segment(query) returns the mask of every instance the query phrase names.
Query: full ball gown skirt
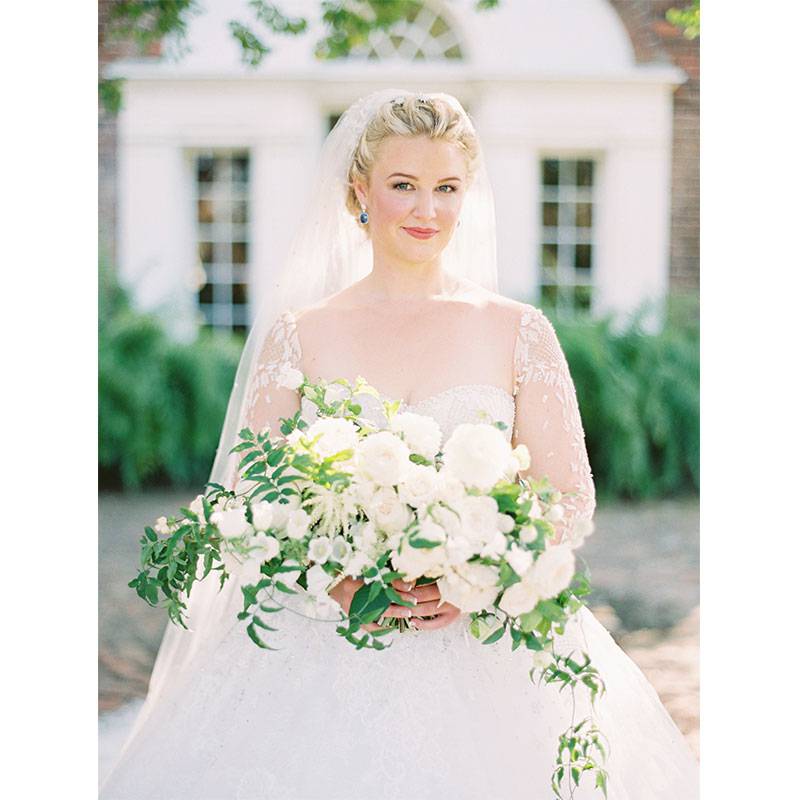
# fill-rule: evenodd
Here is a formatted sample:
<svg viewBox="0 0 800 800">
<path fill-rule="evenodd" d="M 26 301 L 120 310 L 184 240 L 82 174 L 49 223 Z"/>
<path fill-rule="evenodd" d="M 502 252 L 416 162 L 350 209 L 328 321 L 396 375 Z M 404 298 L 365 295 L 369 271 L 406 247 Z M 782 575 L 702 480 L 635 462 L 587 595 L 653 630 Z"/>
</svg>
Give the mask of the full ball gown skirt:
<svg viewBox="0 0 800 800">
<path fill-rule="evenodd" d="M 531 653 L 523 648 L 512 651 L 509 637 L 487 646 L 470 636 L 468 613 L 441 630 L 394 633 L 388 650 L 357 650 L 334 632 L 335 623 L 310 619 L 290 611 L 268 615 L 278 633 L 264 633 L 275 652 L 257 649 L 236 617 L 243 604 L 233 576 L 230 590 L 220 595 L 203 623 L 214 635 L 186 648 L 194 634 L 169 632 L 160 650 L 149 695 L 126 746 L 101 792 L 102 800 L 401 800 L 431 798 L 552 800 L 550 784 L 559 733 L 589 714 L 588 692 L 577 686 L 574 710 L 571 692 L 530 680 Z M 607 693 L 596 702 L 595 720 L 610 742 L 608 795 L 611 800 L 691 800 L 698 795 L 698 767 L 694 755 L 648 681 L 587 608 L 582 608 L 557 642 L 557 653 L 586 649 L 607 685 Z M 571 451 L 578 462 L 561 474 L 578 474 L 592 488 L 574 389 L 550 325 L 533 307 L 522 320 L 515 355 L 515 395 L 493 386 L 474 384 L 454 387 L 403 409 L 436 418 L 446 439 L 458 423 L 502 419 L 530 447 L 543 444 L 554 453 Z M 265 358 L 265 386 L 280 367 L 298 364 L 299 348 L 290 313 L 273 330 L 273 352 Z M 602 797 L 588 772 L 573 796 L 579 800 Z M 573 448 L 546 438 L 560 431 L 568 436 Z M 193 592 L 216 592 L 216 579 L 198 586 Z M 535 430 L 524 427 L 534 414 L 540 419 Z"/>
</svg>

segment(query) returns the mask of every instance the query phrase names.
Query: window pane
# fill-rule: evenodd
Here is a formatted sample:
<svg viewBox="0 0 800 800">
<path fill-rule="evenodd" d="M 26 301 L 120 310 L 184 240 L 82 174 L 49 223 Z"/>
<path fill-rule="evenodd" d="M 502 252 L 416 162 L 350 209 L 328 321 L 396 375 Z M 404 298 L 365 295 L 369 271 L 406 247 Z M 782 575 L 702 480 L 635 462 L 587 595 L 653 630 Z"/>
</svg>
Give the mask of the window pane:
<svg viewBox="0 0 800 800">
<path fill-rule="evenodd" d="M 594 164 L 592 161 L 578 160 L 576 168 L 576 182 L 578 186 L 585 186 L 589 187 L 593 185 L 593 171 Z"/>
<path fill-rule="evenodd" d="M 591 268 L 592 248 L 590 244 L 577 244 L 575 247 L 575 259 L 574 266 L 578 269 L 588 270 Z"/>
<path fill-rule="evenodd" d="M 574 295 L 575 309 L 583 311 L 591 311 L 591 286 L 579 285 L 574 287 Z"/>
<path fill-rule="evenodd" d="M 214 246 L 212 242 L 204 241 L 198 242 L 198 255 L 201 263 L 206 264 L 212 263 L 214 260 Z"/>
<path fill-rule="evenodd" d="M 559 181 L 559 162 L 556 160 L 544 160 L 542 163 L 542 181 L 544 186 L 557 186 Z"/>
<path fill-rule="evenodd" d="M 554 285 L 543 285 L 541 288 L 541 302 L 545 305 L 556 306 L 558 295 L 558 287 Z"/>
<path fill-rule="evenodd" d="M 213 163 L 214 161 L 212 157 L 200 156 L 197 161 L 197 179 L 199 183 L 209 183 L 214 180 Z"/>
<path fill-rule="evenodd" d="M 244 305 L 247 301 L 247 286 L 244 284 L 237 284 L 232 284 L 232 302 L 236 305 Z"/>
<path fill-rule="evenodd" d="M 232 245 L 232 263 L 237 264 L 243 264 L 247 263 L 247 242 L 234 242 Z"/>
<path fill-rule="evenodd" d="M 234 201 L 232 211 L 232 222 L 239 224 L 248 222 L 247 213 L 247 201 Z"/>
<path fill-rule="evenodd" d="M 558 253 L 558 244 L 542 244 L 542 265 L 545 267 L 554 267 L 557 265 Z"/>
<path fill-rule="evenodd" d="M 209 304 L 213 303 L 213 284 L 207 282 L 200 290 L 198 294 L 200 302 Z"/>
<path fill-rule="evenodd" d="M 592 226 L 592 203 L 576 203 L 575 225 L 578 227 L 587 228 Z"/>
<path fill-rule="evenodd" d="M 213 205 L 212 201 L 208 199 L 199 199 L 197 204 L 198 212 L 198 222 L 205 223 L 210 223 L 214 222 Z"/>
<path fill-rule="evenodd" d="M 240 156 L 234 158 L 232 162 L 232 178 L 234 182 L 241 183 L 247 183 L 249 179 L 249 158 L 246 156 Z"/>
<path fill-rule="evenodd" d="M 542 224 L 546 227 L 556 227 L 558 224 L 558 203 L 544 202 L 542 205 Z"/>
</svg>

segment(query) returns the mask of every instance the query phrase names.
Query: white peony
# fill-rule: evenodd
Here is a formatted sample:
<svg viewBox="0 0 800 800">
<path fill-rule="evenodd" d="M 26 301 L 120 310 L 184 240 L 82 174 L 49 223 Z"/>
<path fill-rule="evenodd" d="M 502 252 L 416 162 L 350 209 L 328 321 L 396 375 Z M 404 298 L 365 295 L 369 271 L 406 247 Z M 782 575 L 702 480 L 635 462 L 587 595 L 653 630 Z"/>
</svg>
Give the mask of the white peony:
<svg viewBox="0 0 800 800">
<path fill-rule="evenodd" d="M 302 384 L 304 380 L 303 372 L 286 364 L 281 370 L 277 379 L 277 385 L 284 388 L 292 390 L 297 390 Z"/>
<path fill-rule="evenodd" d="M 459 536 L 461 532 L 461 521 L 458 514 L 453 509 L 440 505 L 436 505 L 431 507 L 429 514 L 433 520 L 443 527 L 449 537 Z"/>
<path fill-rule="evenodd" d="M 265 531 L 269 529 L 272 524 L 273 514 L 272 505 L 267 501 L 261 501 L 251 505 L 251 513 L 253 521 L 253 527 L 258 531 Z"/>
<path fill-rule="evenodd" d="M 505 556 L 508 563 L 519 576 L 523 577 L 533 565 L 533 553 L 529 550 L 520 547 L 516 544 L 512 544 Z"/>
<path fill-rule="evenodd" d="M 310 515 L 304 510 L 299 508 L 290 512 L 287 521 L 286 528 L 289 538 L 297 540 L 303 538 L 308 532 L 310 521 Z"/>
<path fill-rule="evenodd" d="M 312 595 L 320 595 L 324 593 L 328 586 L 332 581 L 331 577 L 319 564 L 315 564 L 307 570 L 306 575 L 307 591 Z"/>
<path fill-rule="evenodd" d="M 264 559 L 259 551 L 246 555 L 231 552 L 223 549 L 221 553 L 222 561 L 226 570 L 230 575 L 238 578 L 242 584 L 252 584 L 257 582 L 261 579 L 260 567 Z"/>
<path fill-rule="evenodd" d="M 422 507 L 434 502 L 438 490 L 439 480 L 439 474 L 433 466 L 427 466 L 410 463 L 406 479 L 398 486 L 399 496 L 402 501 L 416 508 Z"/>
<path fill-rule="evenodd" d="M 395 415 L 390 422 L 390 429 L 395 433 L 402 435 L 403 439 L 412 453 L 420 455 L 429 461 L 433 461 L 441 446 L 442 434 L 440 427 L 433 418 L 408 412 L 404 412 Z"/>
<path fill-rule="evenodd" d="M 509 515 L 500 513 L 498 516 L 498 529 L 505 534 L 510 533 L 515 527 L 515 519 Z"/>
<path fill-rule="evenodd" d="M 388 431 L 380 431 L 364 437 L 359 443 L 357 454 L 357 461 L 360 472 L 379 486 L 386 487 L 396 485 L 405 479 L 411 465 L 409 459 L 410 453 L 406 444 L 396 435 Z"/>
<path fill-rule="evenodd" d="M 331 539 L 327 537 L 322 536 L 311 539 L 308 545 L 308 556 L 310 560 L 320 564 L 325 563 L 331 556 L 333 548 Z"/>
<path fill-rule="evenodd" d="M 538 557 L 530 574 L 531 574 L 541 598 L 553 598 L 569 586 L 575 572 L 575 558 L 571 547 L 565 544 L 559 544 L 548 548 Z"/>
<path fill-rule="evenodd" d="M 298 495 L 291 495 L 287 498 L 288 502 L 277 502 L 272 503 L 272 519 L 271 524 L 272 528 L 281 531 L 285 530 L 290 513 L 296 510 L 300 507 L 300 501 Z"/>
<path fill-rule="evenodd" d="M 455 475 L 448 473 L 445 469 L 438 473 L 440 477 L 439 488 L 439 497 L 440 501 L 448 505 L 452 505 L 465 496 L 466 492 L 464 485 Z"/>
<path fill-rule="evenodd" d="M 236 538 L 245 535 L 250 529 L 250 525 L 246 518 L 244 507 L 229 508 L 222 510 L 213 512 L 210 519 L 211 523 L 216 526 L 223 538 Z"/>
<path fill-rule="evenodd" d="M 369 517 L 376 527 L 387 532 L 393 532 L 404 529 L 410 523 L 412 515 L 407 505 L 399 499 L 397 492 L 390 487 L 383 487 L 376 492 L 366 510 Z"/>
<path fill-rule="evenodd" d="M 438 582 L 441 596 L 443 600 L 456 606 L 463 612 L 477 612 L 491 607 L 498 592 L 497 582 L 499 575 L 499 570 L 494 567 L 477 563 L 464 563 L 446 573 Z"/>
<path fill-rule="evenodd" d="M 467 485 L 487 491 L 505 477 L 505 470 L 511 456 L 510 444 L 499 429 L 491 425 L 462 423 L 458 425 L 443 448 L 443 458 L 444 468 Z"/>
<path fill-rule="evenodd" d="M 326 458 L 346 450 L 355 450 L 358 443 L 358 430 L 355 424 L 351 421 L 339 418 L 322 418 L 314 422 L 305 433 L 305 438 L 311 441 L 319 437 L 313 446 L 314 451 L 322 458 Z M 340 461 L 340 466 L 345 463 Z"/>
</svg>

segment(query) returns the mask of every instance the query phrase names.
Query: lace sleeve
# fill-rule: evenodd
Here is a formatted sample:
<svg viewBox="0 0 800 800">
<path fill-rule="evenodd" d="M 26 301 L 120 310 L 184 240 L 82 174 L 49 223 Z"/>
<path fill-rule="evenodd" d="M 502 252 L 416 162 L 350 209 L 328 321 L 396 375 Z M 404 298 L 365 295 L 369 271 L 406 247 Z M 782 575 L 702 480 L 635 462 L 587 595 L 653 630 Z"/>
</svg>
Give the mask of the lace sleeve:
<svg viewBox="0 0 800 800">
<path fill-rule="evenodd" d="M 276 319 L 264 340 L 246 394 L 243 424 L 258 433 L 268 425 L 275 435 L 279 435 L 281 418 L 292 417 L 300 407 L 300 401 L 296 391 L 280 385 L 290 369 L 298 369 L 302 355 L 294 316 L 291 311 L 285 311 Z"/>
<path fill-rule="evenodd" d="M 574 386 L 566 360 L 551 323 L 539 309 L 527 305 L 520 319 L 514 354 L 514 390 L 516 410 L 513 444 L 526 444 L 532 460 L 526 473 L 535 478 L 547 477 L 555 488 L 563 493 L 564 518 L 556 524 L 556 541 L 571 540 L 575 534 L 575 524 L 578 519 L 591 520 L 595 509 L 595 490 L 585 444 L 584 433 Z"/>
</svg>

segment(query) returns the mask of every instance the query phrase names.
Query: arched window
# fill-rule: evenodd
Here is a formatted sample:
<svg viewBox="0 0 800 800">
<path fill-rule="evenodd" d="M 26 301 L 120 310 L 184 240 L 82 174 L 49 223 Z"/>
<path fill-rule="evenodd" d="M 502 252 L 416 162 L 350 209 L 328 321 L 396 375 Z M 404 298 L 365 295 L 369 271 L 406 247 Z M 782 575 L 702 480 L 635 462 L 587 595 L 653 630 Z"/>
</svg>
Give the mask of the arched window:
<svg viewBox="0 0 800 800">
<path fill-rule="evenodd" d="M 376 30 L 372 32 L 366 44 L 351 50 L 351 57 L 376 60 L 399 59 L 423 61 L 428 60 L 463 59 L 463 52 L 459 39 L 448 20 L 440 13 L 432 9 L 422 1 L 411 0 L 406 17 L 387 30 Z"/>
</svg>

